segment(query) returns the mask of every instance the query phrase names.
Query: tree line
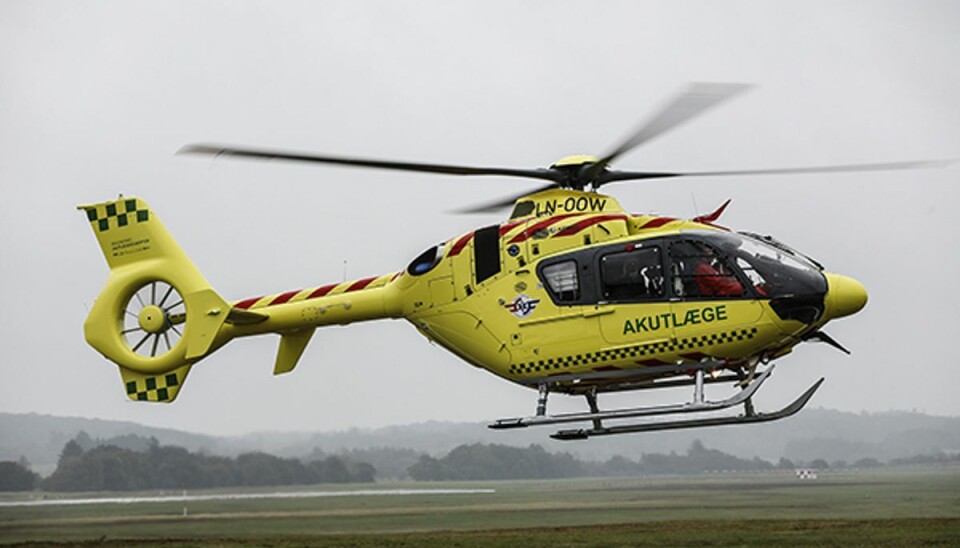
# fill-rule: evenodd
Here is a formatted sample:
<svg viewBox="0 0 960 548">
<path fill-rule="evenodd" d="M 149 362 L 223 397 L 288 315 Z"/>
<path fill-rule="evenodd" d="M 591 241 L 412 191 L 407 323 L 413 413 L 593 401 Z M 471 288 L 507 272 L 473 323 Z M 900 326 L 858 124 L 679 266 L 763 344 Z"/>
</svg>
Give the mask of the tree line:
<svg viewBox="0 0 960 548">
<path fill-rule="evenodd" d="M 241 454 L 235 458 L 196 454 L 177 446 L 161 446 L 154 440 L 144 452 L 110 445 L 98 445 L 86 451 L 75 439 L 66 444 L 53 474 L 41 481 L 39 486 L 46 491 L 121 491 L 163 489 L 196 489 L 222 487 L 303 485 L 329 483 L 374 482 L 376 471 L 369 463 L 349 461 L 333 456 L 305 463 L 298 459 L 282 458 L 259 452 Z"/>
<path fill-rule="evenodd" d="M 0 491 L 24 491 L 39 488 L 49 491 L 119 491 L 165 489 L 194 489 L 224 487 L 302 485 L 325 483 L 374 482 L 382 465 L 390 479 L 406 477 L 420 481 L 537 479 L 585 477 L 699 474 L 720 471 L 792 470 L 798 467 L 821 469 L 854 467 L 867 468 L 884 465 L 876 459 L 864 458 L 849 465 L 843 461 L 828 463 L 823 459 L 795 463 L 783 457 L 775 464 L 759 458 L 745 459 L 706 447 L 699 441 L 694 441 L 684 455 L 673 452 L 643 454 L 636 460 L 617 455 L 603 462 L 582 461 L 565 452 L 551 453 L 538 445 L 523 447 L 479 443 L 461 445 L 439 458 L 404 449 L 380 448 L 330 455 L 316 449 L 304 459 L 284 458 L 260 452 L 245 453 L 234 458 L 193 453 L 179 446 L 161 446 L 155 439 L 136 436 L 96 441 L 82 433 L 63 447 L 55 473 L 44 479 L 32 472 L 26 460 L 0 462 Z M 960 455 L 940 453 L 890 461 L 894 465 L 940 464 L 960 461 Z"/>
<path fill-rule="evenodd" d="M 522 448 L 493 444 L 472 444 L 458 446 L 440 459 L 423 454 L 417 462 L 408 468 L 409 477 L 419 481 L 524 479 L 545 479 L 549 478 L 702 474 L 710 472 L 792 470 L 801 467 L 820 469 L 849 467 L 845 461 L 827 463 L 823 458 L 799 464 L 783 457 L 775 464 L 757 457 L 746 459 L 705 447 L 699 440 L 695 440 L 684 455 L 674 452 L 642 454 L 636 461 L 619 455 L 602 462 L 587 462 L 578 460 L 568 453 L 549 453 L 537 444 Z M 932 464 L 960 461 L 960 455 L 948 455 L 942 454 L 893 460 L 890 464 Z M 875 459 L 863 458 L 850 465 L 859 468 L 868 468 L 883 465 Z"/>
<path fill-rule="evenodd" d="M 684 456 L 676 453 L 664 454 L 643 454 L 638 461 L 617 455 L 603 462 L 583 462 L 566 453 L 549 453 L 537 444 L 522 448 L 493 444 L 481 444 L 461 445 L 439 459 L 425 455 L 407 470 L 411 478 L 422 481 L 456 480 L 539 479 L 569 477 L 686 474 L 721 471 L 773 470 L 778 466 L 759 458 L 744 459 L 705 447 L 700 441 L 695 441 Z"/>
</svg>

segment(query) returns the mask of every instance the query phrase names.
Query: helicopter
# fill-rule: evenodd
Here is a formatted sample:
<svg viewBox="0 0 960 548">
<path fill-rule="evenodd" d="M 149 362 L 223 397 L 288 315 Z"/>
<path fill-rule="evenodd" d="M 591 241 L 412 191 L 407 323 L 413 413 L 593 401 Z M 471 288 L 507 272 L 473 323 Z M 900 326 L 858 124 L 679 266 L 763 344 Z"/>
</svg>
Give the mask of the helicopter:
<svg viewBox="0 0 960 548">
<path fill-rule="evenodd" d="M 782 358 L 803 342 L 821 342 L 850 353 L 823 330 L 828 322 L 858 313 L 868 301 L 865 287 L 853 278 L 828 271 L 815 260 L 773 237 L 728 229 L 717 223 L 730 200 L 711 213 L 688 219 L 627 212 L 614 197 L 598 192 L 606 184 L 677 177 L 846 172 L 920 168 L 943 162 L 909 162 L 707 172 L 616 171 L 609 166 L 622 155 L 743 92 L 748 86 L 737 84 L 694 84 L 674 97 L 638 129 L 603 156 L 571 155 L 546 168 L 524 169 L 403 162 L 207 144 L 187 145 L 180 154 L 292 161 L 462 176 L 503 176 L 546 181 L 545 187 L 467 210 L 494 211 L 513 205 L 508 219 L 449 238 L 417 255 L 403 271 L 232 301 L 224 300 L 210 285 L 144 200 L 135 196 L 77 207 L 85 213 L 111 271 L 83 326 L 88 344 L 118 366 L 127 396 L 135 401 L 174 402 L 192 366 L 235 338 L 266 334 L 280 335 L 273 374 L 293 372 L 317 327 L 383 319 L 405 319 L 426 337 L 472 365 L 538 392 L 532 415 L 495 420 L 489 427 L 501 429 L 546 425 L 575 425 L 552 433 L 554 439 L 573 440 L 607 435 L 773 421 L 795 414 L 806 405 L 824 381 L 822 377 L 788 405 L 774 412 L 757 412 L 751 400 Z M 666 389 L 692 386 L 692 399 L 671 404 L 601 410 L 600 394 Z M 546 411 L 550 393 L 585 397 L 587 411 L 551 414 Z M 732 384 L 736 393 L 724 400 L 707 400 L 704 386 L 716 383 Z M 743 406 L 739 414 L 713 413 Z"/>
</svg>

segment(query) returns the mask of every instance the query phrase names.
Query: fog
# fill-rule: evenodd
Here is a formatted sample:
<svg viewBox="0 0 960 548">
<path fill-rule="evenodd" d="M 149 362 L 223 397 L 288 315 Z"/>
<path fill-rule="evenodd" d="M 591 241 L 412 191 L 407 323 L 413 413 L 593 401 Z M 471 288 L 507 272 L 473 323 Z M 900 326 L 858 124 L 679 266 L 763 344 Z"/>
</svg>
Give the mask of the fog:
<svg viewBox="0 0 960 548">
<path fill-rule="evenodd" d="M 318 330 L 295 372 L 275 378 L 271 375 L 278 337 L 237 340 L 194 367 L 177 401 L 169 406 L 129 402 L 115 367 L 83 342 L 82 323 L 108 271 L 86 219 L 74 206 L 132 194 L 146 199 L 217 291 L 230 300 L 397 271 L 428 246 L 502 218 L 507 214 L 462 215 L 451 212 L 537 186 L 523 180 L 468 178 L 174 155 L 185 143 L 218 142 L 400 160 L 512 167 L 544 167 L 569 154 L 606 152 L 688 82 L 754 83 L 751 91 L 619 158 L 615 168 L 657 171 L 703 171 L 960 158 L 960 4 L 950 1 L 878 2 L 376 2 L 86 2 L 8 1 L 0 3 L 0 269 L 2 288 L 0 410 L 117 419 L 215 434 L 270 430 L 333 430 L 432 420 L 481 420 L 532 413 L 537 394 L 466 364 L 422 337 L 405 321 L 384 321 Z M 758 408 L 779 408 L 823 375 L 825 383 L 811 405 L 851 411 L 917 410 L 940 415 L 960 415 L 960 371 L 951 360 L 958 323 L 960 263 L 956 249 L 959 164 L 937 169 L 872 173 L 670 179 L 605 187 L 627 210 L 692 217 L 733 199 L 721 222 L 736 229 L 772 234 L 867 287 L 871 300 L 861 313 L 828 325 L 827 331 L 854 353 L 849 357 L 823 344 L 804 344 L 784 358 L 757 398 Z M 663 403 L 667 395 L 616 397 L 617 402 Z M 580 409 L 582 401 L 556 397 L 553 410 Z"/>
</svg>

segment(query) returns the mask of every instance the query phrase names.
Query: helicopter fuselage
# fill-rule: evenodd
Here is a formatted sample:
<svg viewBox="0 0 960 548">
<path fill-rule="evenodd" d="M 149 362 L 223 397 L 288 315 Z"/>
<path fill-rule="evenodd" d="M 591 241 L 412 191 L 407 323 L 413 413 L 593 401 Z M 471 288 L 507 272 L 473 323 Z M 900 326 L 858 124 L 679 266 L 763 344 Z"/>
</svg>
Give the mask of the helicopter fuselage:
<svg viewBox="0 0 960 548">
<path fill-rule="evenodd" d="M 852 279 L 824 272 L 816 263 L 786 247 L 701 221 L 625 213 L 614 198 L 575 190 L 549 190 L 519 200 L 509 221 L 474 230 L 426 250 L 400 273 L 233 302 L 234 308 L 267 315 L 265 321 L 223 326 L 216 347 L 234 337 L 263 332 L 291 333 L 311 327 L 383 318 L 406 318 L 425 336 L 470 363 L 516 383 L 533 387 L 548 383 L 553 391 L 615 390 L 662 377 L 687 374 L 692 364 L 712 363 L 716 369 L 738 369 L 784 355 L 830 319 L 854 313 L 866 303 L 866 291 Z"/>
</svg>

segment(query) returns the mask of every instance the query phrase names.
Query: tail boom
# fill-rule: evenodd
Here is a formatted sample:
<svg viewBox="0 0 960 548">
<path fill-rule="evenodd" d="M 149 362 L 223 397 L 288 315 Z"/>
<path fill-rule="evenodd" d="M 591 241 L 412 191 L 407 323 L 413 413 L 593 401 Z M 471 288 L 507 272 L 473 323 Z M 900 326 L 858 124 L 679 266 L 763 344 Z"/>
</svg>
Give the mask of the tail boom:
<svg viewBox="0 0 960 548">
<path fill-rule="evenodd" d="M 119 366 L 126 392 L 133 400 L 169 402 L 175 399 L 191 366 L 234 338 L 269 333 L 281 334 L 281 342 L 274 371 L 278 374 L 292 371 L 317 327 L 376 319 L 401 317 L 402 309 L 397 280 L 403 272 L 227 303 L 216 293 L 144 201 L 139 198 L 121 198 L 115 201 L 78 206 L 87 216 L 110 270 L 107 282 L 84 323 L 85 338 L 92 347 Z"/>
</svg>

